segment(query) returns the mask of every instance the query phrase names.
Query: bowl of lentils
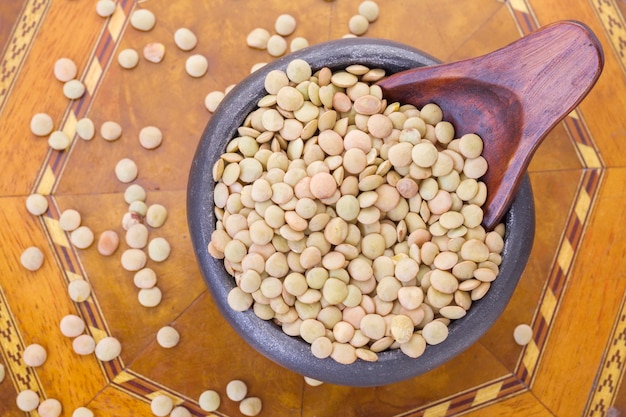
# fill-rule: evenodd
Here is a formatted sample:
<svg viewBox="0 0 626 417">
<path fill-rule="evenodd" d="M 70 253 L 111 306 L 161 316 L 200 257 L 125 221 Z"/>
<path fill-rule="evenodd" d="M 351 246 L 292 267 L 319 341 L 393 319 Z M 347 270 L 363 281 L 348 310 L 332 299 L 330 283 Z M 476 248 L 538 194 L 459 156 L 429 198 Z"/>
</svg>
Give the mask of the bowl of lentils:
<svg viewBox="0 0 626 417">
<path fill-rule="evenodd" d="M 412 68 L 439 63 L 429 55 L 400 43 L 376 39 L 340 39 L 302 49 L 258 69 L 230 91 L 216 109 L 201 138 L 192 163 L 187 196 L 188 223 L 195 253 L 204 279 L 219 310 L 239 335 L 259 352 L 283 367 L 315 380 L 347 386 L 379 386 L 413 378 L 446 363 L 477 341 L 494 323 L 506 307 L 525 268 L 534 238 L 534 207 L 530 182 L 526 176 L 502 223 L 489 231 L 482 227 L 482 207 L 488 191 L 480 179 L 489 167 L 481 163 L 482 132 L 467 132 L 447 121 L 436 99 L 420 108 L 407 103 L 387 102 L 377 82 L 388 75 Z"/>
</svg>

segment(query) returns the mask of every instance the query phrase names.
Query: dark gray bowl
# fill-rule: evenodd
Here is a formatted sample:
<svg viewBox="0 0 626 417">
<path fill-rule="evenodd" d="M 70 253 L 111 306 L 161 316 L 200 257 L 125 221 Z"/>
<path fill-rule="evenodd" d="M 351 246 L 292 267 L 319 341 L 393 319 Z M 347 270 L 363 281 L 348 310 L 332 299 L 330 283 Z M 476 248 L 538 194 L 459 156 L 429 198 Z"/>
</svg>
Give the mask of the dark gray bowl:
<svg viewBox="0 0 626 417">
<path fill-rule="evenodd" d="M 427 372 L 452 359 L 478 340 L 496 321 L 508 303 L 528 260 L 534 236 L 534 213 L 533 196 L 528 177 L 525 178 L 504 220 L 507 230 L 499 277 L 495 280 L 486 296 L 473 304 L 466 316 L 451 323 L 449 327 L 449 337 L 439 345 L 429 346 L 421 357 L 413 360 L 398 350 L 381 352 L 378 362 L 372 363 L 359 360 L 351 365 L 341 365 L 330 359 L 316 359 L 310 351 L 310 345 L 299 338 L 288 336 L 276 324 L 258 318 L 251 309 L 243 313 L 234 311 L 227 305 L 227 294 L 235 285 L 234 279 L 225 271 L 222 261 L 212 258 L 206 250 L 216 221 L 214 213 L 212 166 L 223 152 L 228 141 L 233 138 L 248 113 L 254 110 L 259 99 L 265 95 L 263 87 L 265 75 L 272 69 L 285 69 L 292 59 L 301 58 L 307 61 L 315 70 L 325 66 L 335 70 L 357 63 L 385 69 L 389 74 L 416 67 L 436 64 L 436 60 L 413 48 L 394 42 L 384 40 L 360 38 L 332 41 L 307 48 L 272 62 L 249 76 L 235 87 L 225 98 L 212 117 L 203 134 L 195 154 L 189 178 L 187 201 L 188 223 L 196 256 L 204 278 L 215 302 L 223 315 L 240 336 L 259 352 L 280 365 L 300 374 L 330 383 L 352 386 L 378 386 L 405 380 Z"/>
</svg>

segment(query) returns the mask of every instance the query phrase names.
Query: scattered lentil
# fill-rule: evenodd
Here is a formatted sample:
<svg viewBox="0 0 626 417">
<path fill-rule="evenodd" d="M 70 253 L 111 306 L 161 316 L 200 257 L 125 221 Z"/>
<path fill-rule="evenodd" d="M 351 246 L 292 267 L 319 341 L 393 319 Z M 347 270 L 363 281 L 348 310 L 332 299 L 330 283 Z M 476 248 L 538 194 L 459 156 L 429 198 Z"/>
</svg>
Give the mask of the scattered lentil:
<svg viewBox="0 0 626 417">
<path fill-rule="evenodd" d="M 44 255 L 42 251 L 37 247 L 33 246 L 25 249 L 21 254 L 20 261 L 23 267 L 30 271 L 36 271 L 42 267 L 44 259 Z"/>
<path fill-rule="evenodd" d="M 95 350 L 95 354 L 98 360 L 106 362 L 116 359 L 121 353 L 122 347 L 118 339 L 111 336 L 107 336 L 100 340 L 96 345 Z"/>
<path fill-rule="evenodd" d="M 176 406 L 172 411 L 170 414 L 170 417 L 192 417 L 192 415 L 190 411 L 184 407 L 182 406 Z"/>
<path fill-rule="evenodd" d="M 39 136 L 46 136 L 50 134 L 54 128 L 54 123 L 50 115 L 43 113 L 35 113 L 31 119 L 30 126 L 31 131 L 34 135 Z"/>
<path fill-rule="evenodd" d="M 184 51 L 189 51 L 195 48 L 198 41 L 196 36 L 190 29 L 186 28 L 180 28 L 175 31 L 174 36 L 174 41 L 178 48 Z"/>
<path fill-rule="evenodd" d="M 85 328 L 85 323 L 81 317 L 72 314 L 68 314 L 61 319 L 59 326 L 62 334 L 67 337 L 74 337 L 78 336 L 84 332 Z"/>
<path fill-rule="evenodd" d="M 111 16 L 115 11 L 116 6 L 115 1 L 111 0 L 98 0 L 96 4 L 96 13 L 100 16 L 104 18 Z"/>
<path fill-rule="evenodd" d="M 200 408 L 204 411 L 211 412 L 216 411 L 219 407 L 221 402 L 219 394 L 213 390 L 204 390 L 199 397 L 199 404 Z"/>
<path fill-rule="evenodd" d="M 175 347 L 178 343 L 180 339 L 180 335 L 178 331 L 174 328 L 170 326 L 163 326 L 157 333 L 157 341 L 160 346 L 166 348 L 170 348 Z"/>
<path fill-rule="evenodd" d="M 85 249 L 92 245 L 94 239 L 94 235 L 92 231 L 89 227 L 85 226 L 80 226 L 74 230 L 70 234 L 70 242 L 77 248 L 81 249 Z"/>
<path fill-rule="evenodd" d="M 365 34 L 369 28 L 369 24 L 368 19 L 364 16 L 358 14 L 351 17 L 348 24 L 350 32 L 355 35 L 358 36 Z"/>
<path fill-rule="evenodd" d="M 126 69 L 130 69 L 134 68 L 138 65 L 139 59 L 139 53 L 135 49 L 131 48 L 127 48 L 122 50 L 118 53 L 118 63 L 122 68 Z"/>
<path fill-rule="evenodd" d="M 156 21 L 155 15 L 149 10 L 145 9 L 137 9 L 131 14 L 130 18 L 130 22 L 131 26 L 138 30 L 143 31 L 148 31 L 152 29 L 155 25 Z"/>
<path fill-rule="evenodd" d="M 88 118 L 82 118 L 76 122 L 76 132 L 79 137 L 84 140 L 92 140 L 95 135 L 95 126 L 92 120 Z"/>
<path fill-rule="evenodd" d="M 291 40 L 290 45 L 290 52 L 294 52 L 309 46 L 309 43 L 307 39 L 303 37 L 296 37 Z"/>
<path fill-rule="evenodd" d="M 199 54 L 195 54 L 188 57 L 185 64 L 186 72 L 191 76 L 195 78 L 202 77 L 207 72 L 208 68 L 208 63 L 207 58 Z"/>
<path fill-rule="evenodd" d="M 114 141 L 120 138 L 122 133 L 122 129 L 121 125 L 116 122 L 110 121 L 106 121 L 101 125 L 100 132 L 102 138 L 108 141 Z"/>
<path fill-rule="evenodd" d="M 147 262 L 147 258 L 146 254 L 143 250 L 139 249 L 130 248 L 125 250 L 122 254 L 121 259 L 121 263 L 123 268 L 128 271 L 137 271 L 143 268 Z"/>
<path fill-rule="evenodd" d="M 60 402 L 56 399 L 52 398 L 48 398 L 40 403 L 37 410 L 40 416 L 41 417 L 60 417 L 62 410 L 62 406 Z"/>
<path fill-rule="evenodd" d="M 4 380 L 6 375 L 6 371 L 4 365 L 2 364 L 0 364 L 0 385 Z"/>
<path fill-rule="evenodd" d="M 156 262 L 163 262 L 169 257 L 171 249 L 169 243 L 164 237 L 158 237 L 151 240 L 148 245 L 148 252 L 150 259 Z"/>
<path fill-rule="evenodd" d="M 253 48 L 260 49 L 266 49 L 269 39 L 271 35 L 266 29 L 262 28 L 255 28 L 247 35 L 246 42 L 248 46 Z"/>
<path fill-rule="evenodd" d="M 379 15 L 379 8 L 376 2 L 369 0 L 367 0 L 360 3 L 358 7 L 358 13 L 366 18 L 370 23 L 375 21 Z"/>
<path fill-rule="evenodd" d="M 153 126 L 146 126 L 140 130 L 139 135 L 139 141 L 142 147 L 146 149 L 155 149 L 161 144 L 162 140 L 162 134 L 161 130 L 157 127 Z"/>
<path fill-rule="evenodd" d="M 35 391 L 31 390 L 24 390 L 19 392 L 16 398 L 16 405 L 21 411 L 28 412 L 34 411 L 38 407 L 39 403 L 39 396 Z"/>
<path fill-rule="evenodd" d="M 25 365 L 32 367 L 37 367 L 43 365 L 47 358 L 47 353 L 44 347 L 38 344 L 31 344 L 26 346 L 22 354 L 23 362 L 24 360 Z"/>
<path fill-rule="evenodd" d="M 237 402 L 242 400 L 246 397 L 248 389 L 246 383 L 240 380 L 232 380 L 227 384 L 226 389 L 226 394 L 229 399 L 233 401 L 237 401 Z"/>
<path fill-rule="evenodd" d="M 209 112 L 214 113 L 221 101 L 224 99 L 225 95 L 223 92 L 219 91 L 211 91 L 213 92 L 208 93 L 205 99 L 205 106 Z"/>
<path fill-rule="evenodd" d="M 118 180 L 123 183 L 129 183 L 135 180 L 138 174 L 138 168 L 135 162 L 128 158 L 124 158 L 119 160 L 115 167 L 115 174 Z"/>
<path fill-rule="evenodd" d="M 63 87 L 63 94 L 69 99 L 78 99 L 84 95 L 85 91 L 85 85 L 80 81 L 75 79 L 66 82 Z"/>
<path fill-rule="evenodd" d="M 119 236 L 115 231 L 111 230 L 107 230 L 102 232 L 98 240 L 97 248 L 99 253 L 104 256 L 109 256 L 113 254 L 117 249 L 119 245 Z"/>
<path fill-rule="evenodd" d="M 287 14 L 282 14 L 277 17 L 275 24 L 275 30 L 277 34 L 284 36 L 289 36 L 295 31 L 297 23 L 295 18 L 291 15 Z"/>
<path fill-rule="evenodd" d="M 55 150 L 60 151 L 66 150 L 69 146 L 71 142 L 70 138 L 62 131 L 55 131 L 51 133 L 48 139 L 48 143 L 50 147 Z"/>
<path fill-rule="evenodd" d="M 165 47 L 162 43 L 156 42 L 151 42 L 144 46 L 143 53 L 144 58 L 148 61 L 154 63 L 159 63 L 163 60 L 165 53 Z"/>
<path fill-rule="evenodd" d="M 91 291 L 90 284 L 86 280 L 82 279 L 75 279 L 70 282 L 68 286 L 68 293 L 71 299 L 76 302 L 82 302 L 89 298 Z"/>
<path fill-rule="evenodd" d="M 260 398 L 256 397 L 249 397 L 242 400 L 239 406 L 240 413 L 246 416 L 257 416 L 261 412 L 262 408 L 262 402 Z"/>
<path fill-rule="evenodd" d="M 151 400 L 151 411 L 155 416 L 164 417 L 169 415 L 173 408 L 173 400 L 167 395 L 160 394 L 156 396 Z"/>
<path fill-rule="evenodd" d="M 72 417 L 94 417 L 94 413 L 92 411 L 85 407 L 77 407 L 73 412 Z"/>
<path fill-rule="evenodd" d="M 513 336 L 516 343 L 521 346 L 525 346 L 532 341 L 533 333 L 532 327 L 526 324 L 519 324 L 514 330 Z"/>
<path fill-rule="evenodd" d="M 157 282 L 157 276 L 153 269 L 149 268 L 143 268 L 135 273 L 133 281 L 136 287 L 141 289 L 143 288 L 147 289 L 155 286 Z"/>
<path fill-rule="evenodd" d="M 80 355 L 89 355 L 94 352 L 96 347 L 96 343 L 93 337 L 87 334 L 82 334 L 73 339 L 72 343 L 72 347 L 74 352 Z"/>
<path fill-rule="evenodd" d="M 77 67 L 73 60 L 65 57 L 58 59 L 55 63 L 53 72 L 56 79 L 62 82 L 66 82 L 76 78 L 78 72 Z"/>
<path fill-rule="evenodd" d="M 156 286 L 151 288 L 143 288 L 139 290 L 138 295 L 138 300 L 141 305 L 145 307 L 155 307 L 161 303 L 162 297 L 162 293 L 160 289 Z"/>
<path fill-rule="evenodd" d="M 35 193 L 28 196 L 26 200 L 26 207 L 29 213 L 33 215 L 38 216 L 44 214 L 48 209 L 48 202 L 45 196 Z"/>
<path fill-rule="evenodd" d="M 282 55 L 286 52 L 287 48 L 287 44 L 286 40 L 281 36 L 277 34 L 270 36 L 267 42 L 267 50 L 270 55 L 274 57 L 278 57 Z"/>
</svg>

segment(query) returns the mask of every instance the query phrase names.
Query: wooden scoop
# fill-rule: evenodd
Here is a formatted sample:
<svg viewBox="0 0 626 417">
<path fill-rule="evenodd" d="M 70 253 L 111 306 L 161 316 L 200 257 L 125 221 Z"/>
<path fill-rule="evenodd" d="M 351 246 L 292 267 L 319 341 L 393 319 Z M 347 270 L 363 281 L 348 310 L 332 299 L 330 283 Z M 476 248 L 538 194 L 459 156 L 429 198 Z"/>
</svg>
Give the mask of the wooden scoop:
<svg viewBox="0 0 626 417">
<path fill-rule="evenodd" d="M 445 119 L 454 125 L 457 138 L 466 133 L 477 133 L 484 141 L 483 155 L 488 163 L 488 170 L 482 179 L 486 183 L 488 196 L 484 206 L 483 226 L 489 231 L 494 228 L 508 209 L 533 154 L 547 133 L 585 97 L 600 75 L 603 65 L 603 52 L 599 41 L 586 25 L 573 21 L 562 21 L 542 28 L 503 48 L 483 56 L 453 63 L 417 68 L 395 74 L 379 82 L 387 101 L 413 104 L 420 108 L 430 101 L 442 107 Z"/>
</svg>

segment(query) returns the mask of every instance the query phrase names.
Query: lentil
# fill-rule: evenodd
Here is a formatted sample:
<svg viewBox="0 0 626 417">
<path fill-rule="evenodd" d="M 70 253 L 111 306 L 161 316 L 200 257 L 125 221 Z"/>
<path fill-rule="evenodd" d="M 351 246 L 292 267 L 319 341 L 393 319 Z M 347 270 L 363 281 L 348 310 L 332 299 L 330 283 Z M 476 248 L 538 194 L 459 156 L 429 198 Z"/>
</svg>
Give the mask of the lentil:
<svg viewBox="0 0 626 417">
<path fill-rule="evenodd" d="M 159 394 L 152 399 L 150 405 L 151 411 L 155 416 L 164 417 L 169 415 L 173 408 L 173 403 L 172 399 L 168 396 L 163 394 Z"/>
<path fill-rule="evenodd" d="M 60 329 L 62 334 L 67 337 L 76 337 L 83 333 L 85 329 L 85 324 L 82 318 L 72 314 L 68 314 L 61 319 L 60 324 Z"/>
<path fill-rule="evenodd" d="M 75 78 L 78 72 L 77 67 L 73 60 L 64 57 L 59 59 L 55 62 L 53 72 L 56 79 L 62 82 L 66 82 L 71 80 Z"/>
<path fill-rule="evenodd" d="M 257 416 L 261 412 L 262 408 L 262 402 L 260 398 L 256 397 L 249 397 L 242 400 L 239 406 L 240 413 L 246 416 Z"/>
<path fill-rule="evenodd" d="M 219 395 L 216 391 L 212 390 L 207 390 L 202 392 L 199 398 L 199 405 L 202 410 L 209 412 L 215 411 L 219 408 L 221 400 Z"/>
<path fill-rule="evenodd" d="M 65 96 L 69 99 L 78 99 L 84 95 L 85 91 L 85 85 L 80 81 L 75 79 L 66 82 L 63 87 L 63 92 Z"/>
<path fill-rule="evenodd" d="M 22 354 L 23 360 L 26 366 L 35 367 L 41 366 L 46 361 L 47 357 L 47 353 L 44 347 L 38 344 L 33 344 L 26 346 Z"/>
<path fill-rule="evenodd" d="M 94 239 L 94 235 L 90 228 L 86 226 L 80 226 L 74 230 L 70 234 L 70 240 L 72 244 L 76 247 L 80 249 L 85 249 L 89 247 L 93 243 Z"/>
<path fill-rule="evenodd" d="M 233 401 L 241 401 L 246 397 L 247 393 L 247 386 L 244 381 L 238 380 L 232 380 L 227 384 L 226 389 L 226 394 L 229 399 Z"/>
<path fill-rule="evenodd" d="M 157 341 L 160 346 L 166 348 L 170 348 L 175 347 L 178 343 L 180 339 L 180 335 L 178 331 L 174 328 L 170 326 L 163 326 L 157 333 Z"/>
<path fill-rule="evenodd" d="M 113 254 L 117 249 L 119 245 L 119 237 L 115 231 L 111 230 L 107 230 L 102 232 L 98 240 L 97 248 L 99 253 L 104 256 L 109 256 Z"/>
<path fill-rule="evenodd" d="M 119 160 L 115 167 L 115 174 L 118 180 L 123 183 L 127 183 L 131 182 L 135 180 L 138 174 L 138 169 L 136 163 L 132 160 L 128 158 L 124 158 Z"/>
<path fill-rule="evenodd" d="M 285 36 L 289 36 L 295 31 L 296 27 L 296 19 L 292 15 L 286 14 L 282 14 L 277 17 L 275 24 L 275 31 L 280 35 Z"/>
<path fill-rule="evenodd" d="M 156 286 L 151 288 L 141 288 L 138 293 L 138 300 L 141 305 L 145 307 L 155 307 L 159 305 L 162 299 L 162 293 L 160 289 Z"/>
<path fill-rule="evenodd" d="M 175 31 L 174 36 L 174 40 L 177 47 L 184 51 L 189 51 L 195 48 L 197 44 L 197 38 L 195 34 L 191 30 L 187 28 L 180 28 Z"/>
<path fill-rule="evenodd" d="M 82 334 L 74 338 L 72 342 L 72 347 L 74 352 L 80 355 L 88 355 L 92 354 L 95 350 L 96 346 L 96 342 L 92 336 L 86 334 Z"/>
<path fill-rule="evenodd" d="M 286 52 L 287 48 L 287 41 L 281 36 L 276 34 L 270 36 L 267 42 L 267 50 L 270 55 L 274 57 L 278 57 L 282 55 Z"/>
<path fill-rule="evenodd" d="M 160 129 L 154 126 L 146 126 L 140 130 L 139 135 L 139 141 L 142 147 L 149 150 L 157 148 L 161 144 L 162 140 L 162 133 Z"/>
<path fill-rule="evenodd" d="M 55 131 L 51 133 L 48 139 L 48 143 L 51 148 L 58 151 L 62 151 L 68 148 L 71 142 L 69 137 L 62 131 Z"/>
<path fill-rule="evenodd" d="M 54 123 L 50 115 L 43 113 L 35 113 L 31 119 L 30 126 L 31 131 L 34 135 L 39 136 L 45 136 L 49 135 L 52 131 L 54 127 Z"/>
<path fill-rule="evenodd" d="M 116 6 L 115 1 L 111 0 L 98 0 L 96 4 L 96 12 L 99 16 L 104 17 L 108 17 L 112 15 L 115 11 Z"/>
<path fill-rule="evenodd" d="M 163 60 L 165 53 L 165 47 L 162 43 L 156 42 L 152 42 L 145 45 L 143 51 L 143 55 L 146 60 L 153 63 L 159 63 Z"/>
<path fill-rule="evenodd" d="M 130 69 L 134 68 L 138 65 L 139 59 L 139 53 L 135 49 L 129 48 L 121 50 L 118 54 L 118 63 L 122 68 L 126 69 Z"/>
<path fill-rule="evenodd" d="M 92 411 L 85 407 L 78 407 L 80 408 L 76 408 L 73 412 L 72 417 L 94 417 L 94 413 Z"/>
<path fill-rule="evenodd" d="M 148 245 L 148 252 L 150 259 L 156 262 L 163 262 L 169 257 L 171 249 L 169 243 L 164 237 L 158 237 L 151 240 Z"/>
<path fill-rule="evenodd" d="M 187 58 L 185 66 L 186 72 L 191 76 L 195 78 L 201 77 L 207 72 L 208 68 L 208 62 L 206 58 L 202 55 L 198 54 L 194 54 Z"/>
<path fill-rule="evenodd" d="M 111 336 L 107 336 L 100 340 L 96 345 L 95 350 L 95 354 L 98 360 L 106 362 L 116 359 L 120 355 L 122 348 L 120 342 L 115 338 Z"/>
<path fill-rule="evenodd" d="M 131 14 L 130 18 L 130 22 L 131 26 L 138 30 L 143 31 L 148 31 L 152 29 L 156 23 L 156 19 L 154 15 L 150 10 L 144 9 L 137 9 Z"/>
<path fill-rule="evenodd" d="M 25 249 L 22 253 L 20 258 L 20 262 L 24 268 L 30 271 L 36 271 L 42 267 L 44 259 L 44 253 L 38 248 L 33 246 Z"/>
<path fill-rule="evenodd" d="M 62 411 L 62 406 L 60 402 L 56 399 L 52 398 L 48 398 L 39 404 L 37 411 L 41 417 L 59 417 Z"/>
<path fill-rule="evenodd" d="M 86 280 L 82 279 L 75 279 L 69 283 L 68 288 L 68 293 L 71 299 L 76 302 L 82 302 L 89 298 L 91 290 L 90 284 Z"/>
<path fill-rule="evenodd" d="M 253 48 L 260 49 L 266 49 L 269 39 L 271 35 L 266 29 L 260 28 L 254 28 L 247 36 L 246 41 L 247 45 Z"/>
<path fill-rule="evenodd" d="M 38 216 L 44 214 L 48 209 L 48 202 L 45 196 L 35 193 L 28 196 L 26 200 L 26 207 L 29 213 L 33 215 Z"/>
<path fill-rule="evenodd" d="M 118 123 L 111 121 L 106 121 L 101 125 L 100 132 L 102 138 L 108 141 L 113 141 L 119 139 L 122 133 L 122 127 Z"/>
<path fill-rule="evenodd" d="M 531 342 L 533 337 L 533 328 L 526 324 L 519 324 L 514 330 L 513 336 L 516 343 L 521 346 L 525 346 Z"/>
<path fill-rule="evenodd" d="M 19 392 L 16 398 L 16 404 L 18 408 L 22 411 L 26 412 L 30 412 L 34 410 L 38 407 L 39 403 L 39 397 L 37 393 L 31 390 L 24 390 Z"/>
</svg>

